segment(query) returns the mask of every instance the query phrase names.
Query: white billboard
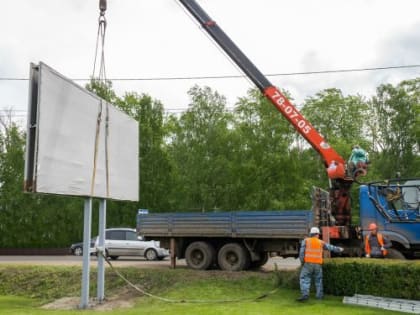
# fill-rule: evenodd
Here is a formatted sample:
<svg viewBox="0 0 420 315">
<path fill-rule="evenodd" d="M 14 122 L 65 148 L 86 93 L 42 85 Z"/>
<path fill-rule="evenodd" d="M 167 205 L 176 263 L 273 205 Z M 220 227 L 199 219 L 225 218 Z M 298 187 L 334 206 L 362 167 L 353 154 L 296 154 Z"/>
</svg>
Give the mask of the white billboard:
<svg viewBox="0 0 420 315">
<path fill-rule="evenodd" d="M 112 199 L 137 201 L 139 192 L 139 130 L 137 121 L 97 96 L 66 78 L 45 64 L 41 63 L 37 65 L 31 64 L 29 96 L 27 139 L 25 169 L 25 191 L 29 192 L 81 196 L 87 196 Z"/>
</svg>

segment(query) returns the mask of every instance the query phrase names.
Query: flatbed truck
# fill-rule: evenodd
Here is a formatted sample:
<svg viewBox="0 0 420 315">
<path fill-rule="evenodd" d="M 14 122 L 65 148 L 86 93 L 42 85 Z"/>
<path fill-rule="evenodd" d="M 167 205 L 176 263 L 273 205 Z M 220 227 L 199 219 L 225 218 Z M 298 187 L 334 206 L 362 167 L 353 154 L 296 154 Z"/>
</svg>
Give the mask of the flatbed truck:
<svg viewBox="0 0 420 315">
<path fill-rule="evenodd" d="M 253 211 L 212 212 L 200 213 L 145 213 L 140 210 L 137 216 L 137 233 L 147 239 L 160 241 L 161 247 L 170 248 L 172 243 L 172 254 L 179 259 L 185 258 L 189 268 L 203 270 L 216 267 L 225 270 L 236 271 L 259 267 L 266 263 L 269 257 L 274 255 L 284 257 L 298 257 L 300 241 L 307 236 L 311 226 L 319 226 L 325 240 L 333 244 L 344 247 L 344 256 L 363 257 L 363 238 L 368 231 L 368 225 L 372 222 L 376 222 L 380 231 L 393 243 L 387 257 L 400 259 L 411 258 L 420 258 L 420 179 L 398 180 L 371 183 L 360 186 L 359 200 L 360 204 L 360 224 L 353 229 L 356 233 L 347 236 L 349 229 L 325 225 L 330 221 L 329 192 L 315 187 L 312 193 L 313 206 L 311 210 Z"/>
</svg>

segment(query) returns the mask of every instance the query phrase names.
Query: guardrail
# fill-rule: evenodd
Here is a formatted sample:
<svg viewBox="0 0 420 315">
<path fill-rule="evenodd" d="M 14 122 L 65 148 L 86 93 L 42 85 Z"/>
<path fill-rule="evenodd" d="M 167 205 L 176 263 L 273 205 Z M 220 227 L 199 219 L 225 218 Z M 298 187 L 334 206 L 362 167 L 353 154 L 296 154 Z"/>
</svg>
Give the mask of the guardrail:
<svg viewBox="0 0 420 315">
<path fill-rule="evenodd" d="M 69 248 L 0 248 L 0 255 L 11 255 L 15 256 L 26 255 L 64 255 L 71 254 Z"/>
</svg>

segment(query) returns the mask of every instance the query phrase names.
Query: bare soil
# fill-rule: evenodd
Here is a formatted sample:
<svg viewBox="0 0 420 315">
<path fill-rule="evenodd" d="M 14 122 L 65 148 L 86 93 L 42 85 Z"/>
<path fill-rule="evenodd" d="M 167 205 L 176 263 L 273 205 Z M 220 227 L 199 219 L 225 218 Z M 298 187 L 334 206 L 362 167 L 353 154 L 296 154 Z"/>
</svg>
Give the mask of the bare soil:
<svg viewBox="0 0 420 315">
<path fill-rule="evenodd" d="M 99 311 L 108 311 L 116 309 L 127 308 L 132 308 L 135 304 L 137 298 L 140 296 L 131 290 L 127 290 L 111 297 L 106 297 L 104 301 L 100 302 L 95 298 L 90 298 L 88 309 L 91 309 Z M 80 297 L 64 297 L 49 303 L 42 306 L 43 309 L 56 310 L 73 310 L 80 309 Z"/>
</svg>

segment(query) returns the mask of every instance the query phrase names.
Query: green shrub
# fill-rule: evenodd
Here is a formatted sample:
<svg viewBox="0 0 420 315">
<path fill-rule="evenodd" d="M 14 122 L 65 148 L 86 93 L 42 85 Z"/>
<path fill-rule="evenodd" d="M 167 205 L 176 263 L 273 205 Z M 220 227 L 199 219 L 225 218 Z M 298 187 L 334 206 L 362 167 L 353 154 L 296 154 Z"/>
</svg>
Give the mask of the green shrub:
<svg viewBox="0 0 420 315">
<path fill-rule="evenodd" d="M 387 297 L 411 299 L 420 300 L 420 262 L 371 259 L 338 259 L 334 258 L 325 262 L 323 269 L 324 273 L 324 293 L 341 296 L 351 296 L 355 294 L 363 294 Z"/>
<path fill-rule="evenodd" d="M 277 265 L 275 265 L 275 272 L 274 270 L 276 285 L 282 288 L 297 290 L 299 290 L 299 281 L 300 269 L 298 270 L 279 270 L 277 269 Z"/>
</svg>

